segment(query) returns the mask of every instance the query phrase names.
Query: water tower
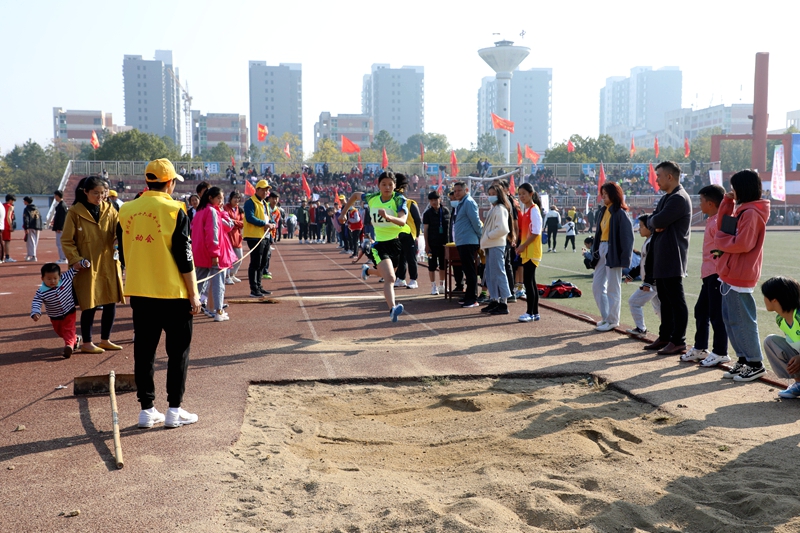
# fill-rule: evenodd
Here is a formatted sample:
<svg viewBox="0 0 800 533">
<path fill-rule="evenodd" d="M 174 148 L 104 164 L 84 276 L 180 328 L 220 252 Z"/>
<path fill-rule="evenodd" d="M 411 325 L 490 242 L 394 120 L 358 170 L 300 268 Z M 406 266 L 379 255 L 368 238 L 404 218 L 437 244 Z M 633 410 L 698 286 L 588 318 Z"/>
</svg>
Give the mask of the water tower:
<svg viewBox="0 0 800 533">
<path fill-rule="evenodd" d="M 497 106 L 495 114 L 504 119 L 510 120 L 510 87 L 514 69 L 529 55 L 530 49 L 522 46 L 514 46 L 512 41 L 502 40 L 494 43 L 495 47 L 485 48 L 478 51 L 481 57 L 496 73 Z M 501 146 L 502 153 L 505 157 L 506 164 L 510 163 L 510 132 L 503 130 L 496 130 Z"/>
</svg>

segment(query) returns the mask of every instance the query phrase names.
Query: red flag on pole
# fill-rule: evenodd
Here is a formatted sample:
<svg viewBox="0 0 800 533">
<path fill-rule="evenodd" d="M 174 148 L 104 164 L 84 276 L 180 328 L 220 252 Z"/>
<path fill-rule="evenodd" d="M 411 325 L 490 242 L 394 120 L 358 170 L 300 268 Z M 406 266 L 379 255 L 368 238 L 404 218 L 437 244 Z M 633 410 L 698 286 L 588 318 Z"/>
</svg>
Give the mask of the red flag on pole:
<svg viewBox="0 0 800 533">
<path fill-rule="evenodd" d="M 265 141 L 268 134 L 268 130 L 267 126 L 259 123 L 258 125 L 257 123 L 257 138 L 259 142 L 263 142 Z"/>
<path fill-rule="evenodd" d="M 657 136 L 655 137 L 654 146 L 655 158 L 657 159 L 659 155 L 659 147 L 658 138 Z"/>
<path fill-rule="evenodd" d="M 540 158 L 539 154 L 534 151 L 531 149 L 526 145 L 525 148 L 525 157 L 527 158 L 535 164 L 537 164 Z"/>
<path fill-rule="evenodd" d="M 382 168 L 385 169 L 389 166 L 387 153 L 385 147 L 385 145 L 382 150 Z"/>
<path fill-rule="evenodd" d="M 287 142 L 283 150 L 288 159 L 291 159 L 290 146 L 288 142 Z"/>
<path fill-rule="evenodd" d="M 334 196 L 334 202 L 336 205 L 340 205 L 340 203 L 338 191 L 338 187 L 334 186 L 333 190 Z"/>
<path fill-rule="evenodd" d="M 424 146 L 421 140 L 420 142 L 420 152 L 421 162 L 425 163 L 424 162 Z"/>
<path fill-rule="evenodd" d="M 245 195 L 248 196 L 252 196 L 256 194 L 256 190 L 250 182 L 246 180 L 245 183 Z"/>
<path fill-rule="evenodd" d="M 516 193 L 516 188 L 513 173 L 510 177 L 509 186 L 509 191 L 512 196 Z"/>
<path fill-rule="evenodd" d="M 450 175 L 453 176 L 457 176 L 459 172 L 458 163 L 456 155 L 454 150 L 452 150 L 451 153 L 451 170 Z"/>
<path fill-rule="evenodd" d="M 311 190 L 307 182 L 305 173 L 303 173 L 302 176 L 302 188 L 303 190 L 306 194 L 307 198 L 311 198 L 312 195 Z"/>
<path fill-rule="evenodd" d="M 502 129 L 514 133 L 514 122 L 500 117 L 493 113 L 491 113 L 492 123 L 494 129 Z"/>
<path fill-rule="evenodd" d="M 649 184 L 653 187 L 654 191 L 658 191 L 657 179 L 657 175 L 651 162 L 649 165 L 648 178 L 648 180 Z"/>
<path fill-rule="evenodd" d="M 574 145 L 570 139 L 567 144 L 567 149 L 568 153 L 571 153 L 575 151 L 575 149 Z"/>
<path fill-rule="evenodd" d="M 631 140 L 630 149 L 630 156 L 632 159 L 634 155 L 636 150 L 635 147 L 634 139 L 632 136 Z"/>
<path fill-rule="evenodd" d="M 361 150 L 360 147 L 343 135 L 342 136 L 342 144 L 341 149 L 343 153 L 349 153 L 347 154 L 356 153 L 360 153 Z"/>
<path fill-rule="evenodd" d="M 93 129 L 91 136 L 91 139 L 90 143 L 92 147 L 96 150 L 100 147 L 100 144 L 96 133 Z"/>
<path fill-rule="evenodd" d="M 443 190 L 444 167 L 440 167 L 439 176 L 438 193 L 441 197 Z"/>
<path fill-rule="evenodd" d="M 600 169 L 598 181 L 598 191 L 597 195 L 598 197 L 598 201 L 600 201 L 601 197 L 601 189 L 606 180 L 606 177 L 602 161 L 600 164 Z"/>
<path fill-rule="evenodd" d="M 235 165 L 235 160 L 233 156 L 231 156 L 230 159 L 231 159 L 231 163 L 235 170 L 236 163 Z"/>
<path fill-rule="evenodd" d="M 358 156 L 358 169 L 359 173 L 363 173 L 363 171 L 361 161 L 361 156 L 359 151 Z"/>
<path fill-rule="evenodd" d="M 684 158 L 688 158 L 691 152 L 688 137 L 686 137 L 684 143 Z"/>
<path fill-rule="evenodd" d="M 521 148 L 519 143 L 517 143 L 517 166 L 522 165 L 523 159 Z"/>
</svg>

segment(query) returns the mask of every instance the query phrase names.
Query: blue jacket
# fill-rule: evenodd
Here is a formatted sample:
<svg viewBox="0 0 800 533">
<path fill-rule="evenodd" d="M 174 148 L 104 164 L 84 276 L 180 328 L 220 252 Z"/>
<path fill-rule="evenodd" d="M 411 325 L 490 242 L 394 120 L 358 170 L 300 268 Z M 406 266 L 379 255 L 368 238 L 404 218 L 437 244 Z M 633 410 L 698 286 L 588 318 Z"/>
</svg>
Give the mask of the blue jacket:
<svg viewBox="0 0 800 533">
<path fill-rule="evenodd" d="M 606 257 L 606 266 L 610 268 L 630 268 L 634 241 L 634 236 L 631 222 L 625 211 L 612 204 L 609 208 L 611 212 L 609 224 L 609 230 L 608 249 Z M 593 254 L 598 252 L 601 240 L 601 233 L 600 222 L 602 219 L 606 208 L 604 205 L 598 212 L 596 219 L 598 223 L 593 245 L 592 250 Z"/>
<path fill-rule="evenodd" d="M 458 204 L 456 214 L 456 220 L 454 226 L 454 235 L 456 246 L 467 245 L 479 245 L 482 229 L 482 225 L 478 213 L 478 205 L 471 196 L 467 194 Z"/>
</svg>

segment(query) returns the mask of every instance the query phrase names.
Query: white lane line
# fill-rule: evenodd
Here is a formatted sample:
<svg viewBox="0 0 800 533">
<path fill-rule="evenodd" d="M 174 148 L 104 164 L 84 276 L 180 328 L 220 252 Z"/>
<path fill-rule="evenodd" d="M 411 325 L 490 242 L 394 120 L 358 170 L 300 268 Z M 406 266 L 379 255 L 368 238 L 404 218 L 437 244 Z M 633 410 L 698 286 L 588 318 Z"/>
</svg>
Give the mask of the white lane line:
<svg viewBox="0 0 800 533">
<path fill-rule="evenodd" d="M 383 297 L 383 292 L 378 290 L 371 286 L 352 272 L 333 260 L 332 258 L 326 255 L 317 249 L 313 249 L 318 253 L 327 259 L 339 268 L 351 276 L 357 279 L 363 283 L 373 291 L 380 293 L 382 299 Z M 429 326 L 414 315 L 404 310 L 404 315 L 407 315 L 423 327 L 435 335 L 440 336 L 441 334 L 437 331 Z"/>
<path fill-rule="evenodd" d="M 2 292 L 1 294 L 0 292 L 0 296 L 10 295 L 14 294 L 11 292 Z"/>
<path fill-rule="evenodd" d="M 306 300 L 352 300 L 375 299 L 383 299 L 383 295 L 375 295 L 353 296 L 338 296 L 333 295 L 329 296 L 303 296 L 299 298 Z"/>
</svg>

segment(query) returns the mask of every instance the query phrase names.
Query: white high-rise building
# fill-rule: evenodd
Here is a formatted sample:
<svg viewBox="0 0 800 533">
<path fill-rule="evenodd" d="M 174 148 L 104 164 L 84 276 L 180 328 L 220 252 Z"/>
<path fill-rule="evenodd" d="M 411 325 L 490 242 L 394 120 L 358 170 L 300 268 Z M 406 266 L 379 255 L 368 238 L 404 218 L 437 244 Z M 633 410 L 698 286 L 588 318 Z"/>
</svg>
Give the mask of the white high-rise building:
<svg viewBox="0 0 800 533">
<path fill-rule="evenodd" d="M 362 94 L 362 114 L 372 116 L 374 124 L 374 130 L 377 134 L 384 129 L 400 144 L 404 144 L 411 135 L 424 133 L 424 67 L 409 66 L 393 69 L 387 64 L 372 64 L 371 73 L 364 76 Z"/>
<path fill-rule="evenodd" d="M 279 137 L 286 132 L 294 134 L 302 141 L 302 64 L 281 64 L 277 66 L 268 66 L 266 61 L 249 61 L 250 123 L 250 143 L 260 147 L 267 143 L 258 141 L 258 124 L 267 125 L 269 137 Z"/>
<path fill-rule="evenodd" d="M 177 146 L 181 146 L 181 104 L 179 88 L 176 80 L 180 79 L 178 69 L 173 66 L 172 51 L 156 50 L 154 60 L 144 60 L 141 55 L 125 55 L 123 62 L 124 101 L 125 109 L 125 124 L 146 133 L 169 137 Z"/>
<path fill-rule="evenodd" d="M 665 67 L 655 70 L 650 67 L 633 67 L 628 78 L 620 77 L 607 77 L 606 84 L 600 91 L 599 133 L 612 136 L 617 144 L 628 144 L 631 137 L 644 136 L 663 130 L 665 126 L 665 113 L 681 108 L 682 88 L 682 74 L 678 67 Z"/>
<path fill-rule="evenodd" d="M 512 78 L 510 104 L 510 120 L 515 123 L 514 132 L 510 137 L 511 153 L 515 153 L 517 142 L 523 147 L 527 145 L 541 155 L 550 147 L 552 140 L 552 68 L 534 68 L 526 70 L 514 70 Z M 495 77 L 483 77 L 478 94 L 478 138 L 487 133 L 494 133 L 491 117 L 491 112 L 497 114 L 497 99 Z M 511 161 L 517 161 L 514 156 Z"/>
</svg>

